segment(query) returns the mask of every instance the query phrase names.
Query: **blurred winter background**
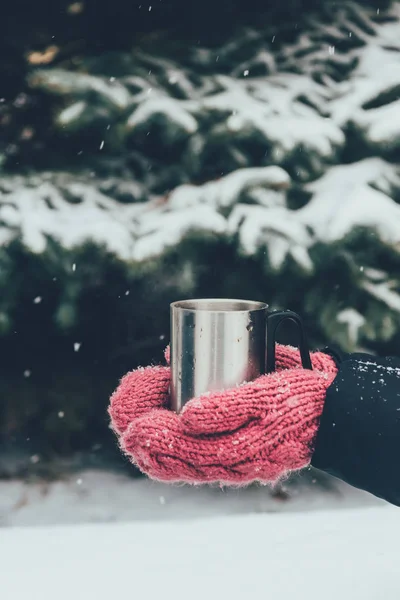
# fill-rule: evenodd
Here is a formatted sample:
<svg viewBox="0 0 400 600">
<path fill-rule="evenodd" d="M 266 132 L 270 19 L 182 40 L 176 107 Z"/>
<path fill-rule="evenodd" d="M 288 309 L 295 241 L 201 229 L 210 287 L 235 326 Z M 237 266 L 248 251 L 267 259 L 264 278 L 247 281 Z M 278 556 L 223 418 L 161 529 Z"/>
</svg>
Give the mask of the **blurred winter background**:
<svg viewBox="0 0 400 600">
<path fill-rule="evenodd" d="M 289 308 L 303 314 L 313 347 L 336 341 L 343 349 L 399 354 L 400 342 L 400 3 L 395 1 L 241 0 L 75 0 L 13 0 L 0 7 L 0 526 L 175 519 L 233 513 L 276 512 L 376 504 L 373 500 L 311 470 L 273 491 L 259 487 L 238 491 L 161 486 L 144 480 L 120 455 L 108 427 L 106 408 L 109 395 L 126 370 L 161 359 L 169 337 L 169 303 L 176 299 L 211 296 L 240 297 L 267 301 L 275 308 Z"/>
</svg>

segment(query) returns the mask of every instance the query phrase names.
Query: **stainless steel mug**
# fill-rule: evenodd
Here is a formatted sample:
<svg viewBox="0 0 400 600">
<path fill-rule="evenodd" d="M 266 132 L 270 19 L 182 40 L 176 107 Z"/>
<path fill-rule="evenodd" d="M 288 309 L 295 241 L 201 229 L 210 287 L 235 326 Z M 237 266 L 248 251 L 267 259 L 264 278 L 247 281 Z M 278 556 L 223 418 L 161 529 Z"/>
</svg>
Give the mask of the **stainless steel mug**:
<svg viewBox="0 0 400 600">
<path fill-rule="evenodd" d="M 171 304 L 171 408 L 179 412 L 186 402 L 195 397 L 208 392 L 229 388 L 253 380 L 266 372 L 275 370 L 275 344 L 276 330 L 284 319 L 294 320 L 299 326 L 301 334 L 300 348 L 304 368 L 312 368 L 303 327 L 299 315 L 290 311 L 283 311 L 268 313 L 268 305 L 260 302 L 232 299 L 197 299 L 176 302 Z"/>
</svg>

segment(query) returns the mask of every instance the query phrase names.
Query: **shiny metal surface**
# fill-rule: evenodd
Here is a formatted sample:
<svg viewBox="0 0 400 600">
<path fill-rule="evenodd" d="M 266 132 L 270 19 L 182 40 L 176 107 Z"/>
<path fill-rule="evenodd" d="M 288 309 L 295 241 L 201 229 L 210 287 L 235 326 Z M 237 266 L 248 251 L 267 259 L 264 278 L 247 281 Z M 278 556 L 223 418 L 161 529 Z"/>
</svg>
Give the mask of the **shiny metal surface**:
<svg viewBox="0 0 400 600">
<path fill-rule="evenodd" d="M 220 390 L 252 380 L 265 372 L 266 356 L 266 324 L 268 307 L 265 303 L 231 299 L 203 299 L 176 302 L 171 304 L 171 408 L 178 413 L 187 401 L 206 392 Z"/>
</svg>

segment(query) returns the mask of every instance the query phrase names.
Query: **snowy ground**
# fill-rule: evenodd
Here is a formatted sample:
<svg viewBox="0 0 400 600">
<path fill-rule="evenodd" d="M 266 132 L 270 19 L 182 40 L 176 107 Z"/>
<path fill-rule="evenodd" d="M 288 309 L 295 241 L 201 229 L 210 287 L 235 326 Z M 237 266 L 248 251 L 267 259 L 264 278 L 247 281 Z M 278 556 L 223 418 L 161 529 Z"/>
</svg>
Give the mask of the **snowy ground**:
<svg viewBox="0 0 400 600">
<path fill-rule="evenodd" d="M 120 474 L 88 470 L 61 481 L 50 483 L 39 482 L 34 484 L 21 481 L 0 482 L 0 527 L 116 522 L 138 520 L 173 520 L 223 516 L 234 514 L 289 512 L 298 512 L 336 508 L 362 507 L 380 504 L 377 500 L 333 479 L 324 488 L 315 480 L 315 485 L 300 478 L 287 487 L 289 496 L 287 500 L 272 497 L 266 487 L 253 487 L 248 489 L 224 490 L 206 487 L 194 488 L 187 486 L 171 486 L 155 483 L 145 479 L 135 480 Z"/>
<path fill-rule="evenodd" d="M 240 515 L 175 522 L 143 522 L 4 529 L 1 534 L 0 549 L 1 581 L 1 598 L 5 600 L 107 600 L 118 598 L 197 600 L 226 598 L 230 600 L 254 600 L 258 598 L 286 600 L 397 600 L 400 596 L 400 580 L 398 576 L 400 527 L 400 511 L 384 506 L 370 508 L 322 511 L 293 514 Z"/>
<path fill-rule="evenodd" d="M 398 600 L 400 592 L 398 573 L 400 526 L 400 511 L 332 479 L 324 488 L 301 477 L 288 487 L 289 498 L 284 501 L 272 497 L 265 487 L 236 490 L 226 490 L 157 484 L 144 479 L 136 480 L 119 474 L 97 471 L 84 471 L 75 476 L 53 483 L 0 482 L 0 598 L 6 600 L 107 600 L 120 596 L 150 600 L 222 598 L 251 600 L 271 598 L 305 600 Z"/>
</svg>

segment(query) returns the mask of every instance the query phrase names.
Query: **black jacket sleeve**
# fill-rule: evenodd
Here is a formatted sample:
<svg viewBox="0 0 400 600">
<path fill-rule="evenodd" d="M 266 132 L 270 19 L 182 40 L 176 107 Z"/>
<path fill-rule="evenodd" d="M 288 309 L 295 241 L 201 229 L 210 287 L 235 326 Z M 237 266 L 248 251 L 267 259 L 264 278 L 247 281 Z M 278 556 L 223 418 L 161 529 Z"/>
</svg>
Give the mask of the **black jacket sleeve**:
<svg viewBox="0 0 400 600">
<path fill-rule="evenodd" d="M 369 492 L 395 505 L 400 506 L 400 359 L 392 357 L 380 358 L 361 353 L 346 355 L 328 351 L 336 361 L 339 368 L 337 376 L 328 389 L 311 465 L 339 478 L 355 487 Z"/>
</svg>

